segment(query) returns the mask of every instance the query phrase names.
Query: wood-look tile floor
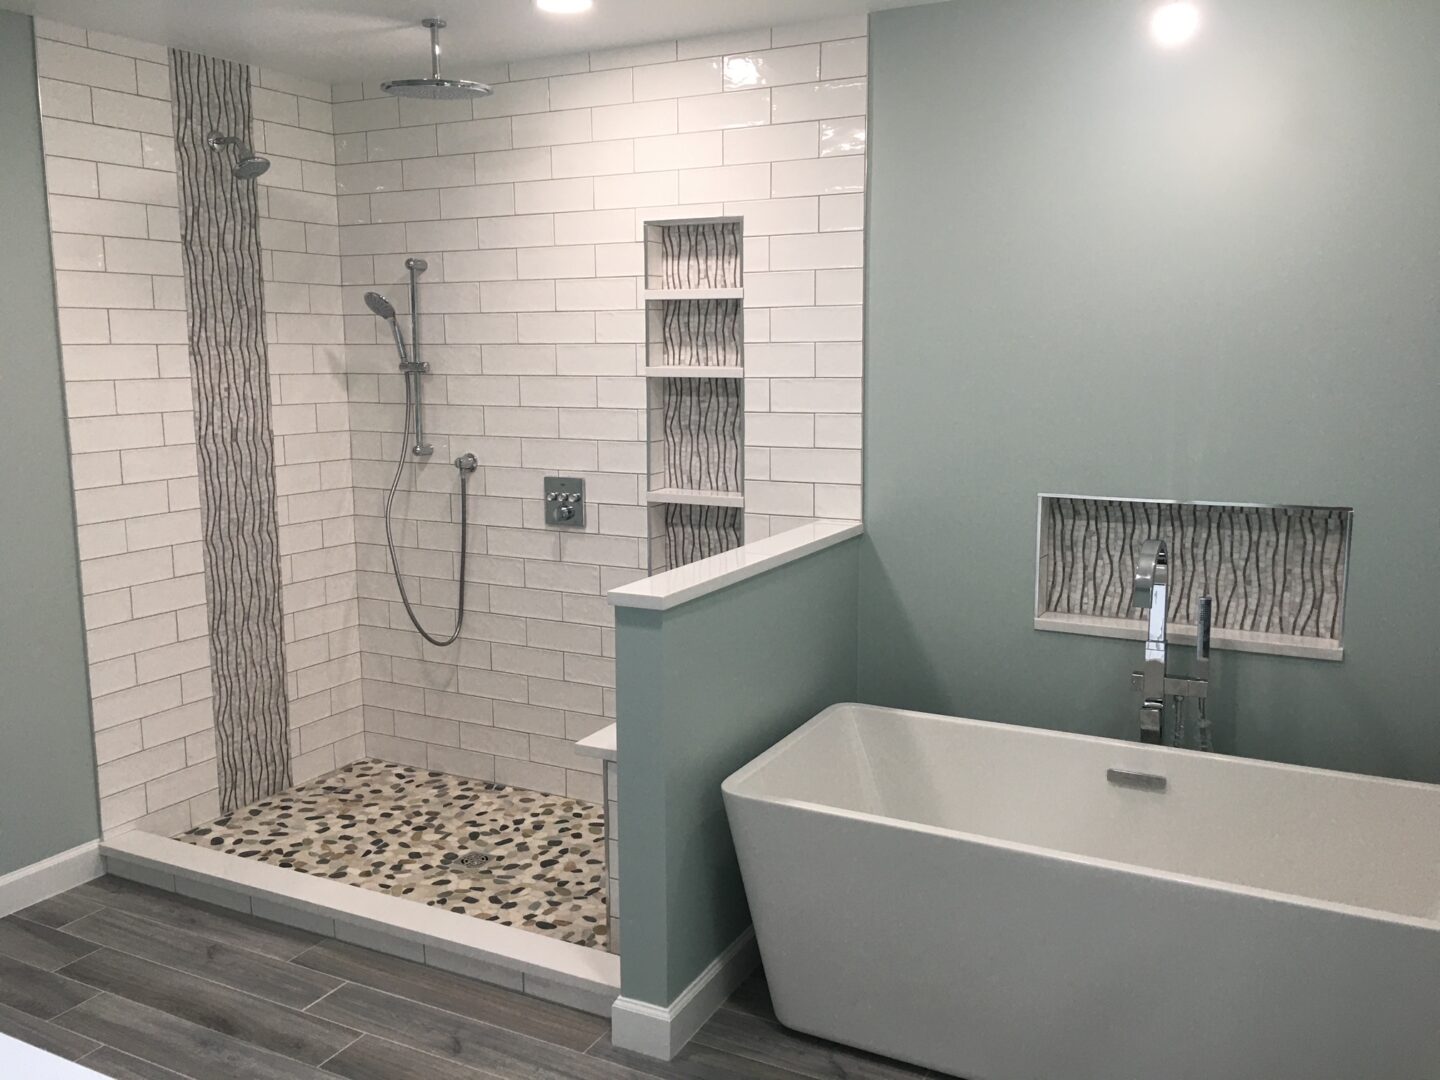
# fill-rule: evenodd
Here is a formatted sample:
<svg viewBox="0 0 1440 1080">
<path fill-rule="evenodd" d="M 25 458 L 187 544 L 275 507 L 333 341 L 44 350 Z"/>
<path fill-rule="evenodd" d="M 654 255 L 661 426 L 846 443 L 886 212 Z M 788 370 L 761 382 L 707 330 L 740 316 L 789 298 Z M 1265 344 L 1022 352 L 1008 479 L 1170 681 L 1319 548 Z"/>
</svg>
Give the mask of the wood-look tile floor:
<svg viewBox="0 0 1440 1080">
<path fill-rule="evenodd" d="M 774 1019 L 763 978 L 752 979 L 722 1008 L 675 1061 L 664 1063 L 618 1050 L 608 1040 L 609 1023 L 600 1018 L 417 964 L 107 876 L 0 920 L 0 1032 L 123 1080 L 283 1080 L 342 1076 L 360 1080 L 900 1080 L 934 1074 L 787 1031 Z"/>
</svg>

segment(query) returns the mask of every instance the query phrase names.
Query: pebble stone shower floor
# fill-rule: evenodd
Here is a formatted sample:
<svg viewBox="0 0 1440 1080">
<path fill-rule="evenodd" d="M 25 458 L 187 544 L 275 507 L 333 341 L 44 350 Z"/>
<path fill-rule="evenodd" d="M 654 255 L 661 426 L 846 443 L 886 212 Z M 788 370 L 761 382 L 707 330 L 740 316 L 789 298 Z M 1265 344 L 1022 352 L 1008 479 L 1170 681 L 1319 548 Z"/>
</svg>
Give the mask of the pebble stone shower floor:
<svg viewBox="0 0 1440 1080">
<path fill-rule="evenodd" d="M 604 807 L 577 799 L 514 788 L 369 758 L 255 802 L 176 838 L 202 847 L 378 891 L 587 946 L 606 948 L 607 939 Z"/>
</svg>

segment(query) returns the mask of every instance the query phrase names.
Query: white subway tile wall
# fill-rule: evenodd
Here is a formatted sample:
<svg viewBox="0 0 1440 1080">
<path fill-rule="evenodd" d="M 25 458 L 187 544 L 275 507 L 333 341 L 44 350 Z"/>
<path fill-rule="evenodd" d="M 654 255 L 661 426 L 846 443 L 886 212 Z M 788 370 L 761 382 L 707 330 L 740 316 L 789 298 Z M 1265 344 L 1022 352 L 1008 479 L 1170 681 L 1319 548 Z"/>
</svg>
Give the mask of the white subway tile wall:
<svg viewBox="0 0 1440 1080">
<path fill-rule="evenodd" d="M 103 827 L 173 832 L 218 815 L 206 602 L 166 48 L 37 20 L 37 58 L 89 648 Z M 329 88 L 259 70 L 252 72 L 255 146 L 273 161 L 258 190 L 277 463 L 292 751 L 297 780 L 363 756 L 349 442 L 340 301 L 340 266 Z"/>
<path fill-rule="evenodd" d="M 252 70 L 253 133 L 257 151 L 270 159 L 271 167 L 258 181 L 267 349 L 271 380 L 292 776 L 299 783 L 365 756 L 355 558 L 354 515 L 342 297 L 334 128 L 329 86 L 260 68 Z"/>
<path fill-rule="evenodd" d="M 746 238 L 746 538 L 759 539 L 816 515 L 859 518 L 866 23 L 863 17 L 504 65 L 483 71 L 496 93 L 474 102 L 397 101 L 369 82 L 327 87 L 263 69 L 253 69 L 254 143 L 273 165 L 259 181 L 294 773 L 300 781 L 366 755 L 593 800 L 602 799 L 598 762 L 575 755 L 571 745 L 614 718 L 614 634 L 605 590 L 644 575 L 647 545 L 642 227 L 648 219 L 743 214 Z M 203 572 L 165 49 L 37 20 L 42 105 L 105 826 L 175 831 L 216 814 Z M 427 258 L 422 297 L 427 416 L 435 457 L 405 466 L 394 521 L 406 585 L 429 629 L 448 632 L 457 590 L 460 503 L 453 457 L 470 450 L 482 461 L 470 489 L 465 633 L 450 650 L 426 645 L 410 627 L 391 576 L 381 508 L 401 450 L 403 387 L 388 331 L 363 305 L 365 290 L 385 292 L 408 326 L 404 258 Z M 590 507 L 584 532 L 544 527 L 540 480 L 549 472 L 584 476 Z"/>
<path fill-rule="evenodd" d="M 452 103 L 394 102 L 372 84 L 336 85 L 337 171 L 353 445 L 365 723 L 369 752 L 415 764 L 594 800 L 602 797 L 598 761 L 574 755 L 571 745 L 615 717 L 613 620 L 603 592 L 646 573 L 643 225 L 650 218 L 745 216 L 747 379 L 747 538 L 758 539 L 815 515 L 860 517 L 861 302 L 866 26 L 862 18 L 522 64 L 486 74 L 496 89 L 467 115 Z M 405 311 L 403 259 L 412 254 L 430 261 L 422 289 L 428 419 L 437 451 L 429 463 L 406 466 L 396 510 L 397 540 L 408 587 L 431 631 L 449 631 L 458 565 L 458 484 L 450 459 L 469 449 L 481 458 L 470 502 L 467 621 L 457 648 L 433 649 L 411 630 L 391 577 L 381 514 L 401 436 L 403 390 L 388 330 L 363 307 L 363 292 L 376 287 Z M 551 472 L 586 478 L 590 513 L 583 533 L 543 527 L 542 477 Z"/>
<path fill-rule="evenodd" d="M 166 49 L 37 20 L 37 60 L 74 478 L 103 827 L 109 830 L 134 824 L 167 832 L 218 814 L 200 518 Z"/>
</svg>

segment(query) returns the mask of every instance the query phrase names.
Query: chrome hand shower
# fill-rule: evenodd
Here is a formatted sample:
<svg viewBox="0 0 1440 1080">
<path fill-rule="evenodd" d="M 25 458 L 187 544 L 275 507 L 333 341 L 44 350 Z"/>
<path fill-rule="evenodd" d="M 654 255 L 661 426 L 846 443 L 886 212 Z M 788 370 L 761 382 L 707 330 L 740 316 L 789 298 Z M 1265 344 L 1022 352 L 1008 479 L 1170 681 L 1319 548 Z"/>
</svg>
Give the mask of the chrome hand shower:
<svg viewBox="0 0 1440 1080">
<path fill-rule="evenodd" d="M 394 307 L 383 295 L 372 291 L 363 295 L 367 308 L 390 324 L 405 381 L 405 409 L 397 467 L 384 504 L 385 533 L 394 577 L 403 607 L 416 630 L 427 642 L 442 647 L 451 645 L 458 639 L 464 621 L 468 546 L 468 482 L 479 465 L 474 453 L 463 453 L 452 462 L 460 476 L 460 551 L 457 606 L 452 631 L 444 637 L 433 636 L 422 625 L 409 598 L 400 568 L 398 554 L 393 535 L 393 504 L 405 466 L 407 448 L 422 458 L 430 455 L 434 449 L 424 442 L 421 414 L 421 379 L 430 366 L 419 360 L 418 274 L 428 267 L 423 259 L 406 259 L 406 267 L 410 274 L 410 290 L 412 309 L 412 356 L 407 350 Z M 414 444 L 409 442 L 413 430 Z"/>
</svg>

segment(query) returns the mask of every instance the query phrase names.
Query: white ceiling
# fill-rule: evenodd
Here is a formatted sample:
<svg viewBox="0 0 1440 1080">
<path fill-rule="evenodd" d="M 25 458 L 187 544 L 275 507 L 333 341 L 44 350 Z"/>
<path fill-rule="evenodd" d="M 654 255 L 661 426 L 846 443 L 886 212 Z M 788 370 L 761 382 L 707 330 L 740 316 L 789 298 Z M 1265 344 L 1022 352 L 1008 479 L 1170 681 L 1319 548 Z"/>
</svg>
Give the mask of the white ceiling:
<svg viewBox="0 0 1440 1080">
<path fill-rule="evenodd" d="M 329 83 L 428 74 L 428 40 L 417 24 L 424 16 L 437 15 L 449 21 L 442 40 L 445 73 L 460 77 L 485 64 L 827 18 L 910 5 L 927 0 L 598 0 L 587 14 L 553 17 L 536 11 L 532 0 L 0 0 L 1 6 L 80 26 L 268 67 Z"/>
</svg>

